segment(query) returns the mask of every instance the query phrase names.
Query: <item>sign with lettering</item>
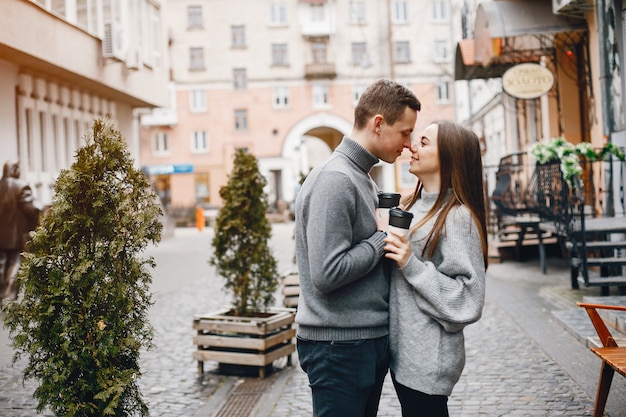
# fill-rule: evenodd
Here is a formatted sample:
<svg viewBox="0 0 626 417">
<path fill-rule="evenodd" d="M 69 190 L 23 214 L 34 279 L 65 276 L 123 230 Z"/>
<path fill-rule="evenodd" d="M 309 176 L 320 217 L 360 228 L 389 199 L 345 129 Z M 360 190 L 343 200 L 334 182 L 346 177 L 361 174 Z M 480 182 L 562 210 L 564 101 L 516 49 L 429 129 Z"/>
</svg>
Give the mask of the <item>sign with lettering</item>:
<svg viewBox="0 0 626 417">
<path fill-rule="evenodd" d="M 182 173 L 193 173 L 193 164 L 166 164 L 164 165 L 155 165 L 151 166 L 143 167 L 144 172 L 150 175 L 177 174 Z"/>
<path fill-rule="evenodd" d="M 523 63 L 510 68 L 502 75 L 502 85 L 506 93 L 516 98 L 523 99 L 532 99 L 540 97 L 550 91 L 554 83 L 554 77 L 551 71 L 541 65 L 533 63 Z"/>
</svg>

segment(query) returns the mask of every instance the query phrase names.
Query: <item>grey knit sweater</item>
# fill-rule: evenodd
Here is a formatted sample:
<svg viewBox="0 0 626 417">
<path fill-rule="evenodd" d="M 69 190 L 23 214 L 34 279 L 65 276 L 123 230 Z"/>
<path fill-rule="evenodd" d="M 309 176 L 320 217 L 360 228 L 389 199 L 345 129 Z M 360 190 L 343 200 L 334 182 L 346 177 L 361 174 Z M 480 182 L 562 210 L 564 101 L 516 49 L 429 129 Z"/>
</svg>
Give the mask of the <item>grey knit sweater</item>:
<svg viewBox="0 0 626 417">
<path fill-rule="evenodd" d="M 481 317 L 484 302 L 485 286 L 485 270 L 481 243 L 477 226 L 465 205 L 452 209 L 446 221 L 445 230 L 431 260 L 424 258 L 421 253 L 425 243 L 424 238 L 433 226 L 433 218 L 410 237 L 413 255 L 403 269 L 394 268 L 391 281 L 390 304 L 390 337 L 392 357 L 391 369 L 399 383 L 413 389 L 432 395 L 450 395 L 454 386 L 460 377 L 465 363 L 465 353 L 463 328 Z M 437 199 L 437 193 L 424 193 L 410 210 L 414 215 L 413 224 L 422 219 Z"/>
<path fill-rule="evenodd" d="M 345 137 L 328 160 L 318 166 L 309 174 L 297 196 L 295 217 L 296 249 L 300 283 L 300 296 L 296 318 L 298 325 L 298 336 L 306 339 L 323 341 L 364 339 L 380 337 L 388 334 L 389 280 L 384 277 L 381 259 L 384 253 L 384 233 L 377 231 L 375 212 L 377 204 L 377 187 L 369 175 L 370 170 L 379 160 L 355 141 Z"/>
</svg>

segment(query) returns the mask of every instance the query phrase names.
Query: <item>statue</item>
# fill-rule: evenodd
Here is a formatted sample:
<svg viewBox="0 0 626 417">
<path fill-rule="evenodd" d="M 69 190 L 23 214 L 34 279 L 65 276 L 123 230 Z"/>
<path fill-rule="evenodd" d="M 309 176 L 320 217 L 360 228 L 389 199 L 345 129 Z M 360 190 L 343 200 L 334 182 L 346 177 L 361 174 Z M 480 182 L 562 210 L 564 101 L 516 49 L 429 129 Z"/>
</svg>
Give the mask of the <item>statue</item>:
<svg viewBox="0 0 626 417">
<path fill-rule="evenodd" d="M 21 254 L 24 250 L 29 239 L 29 232 L 35 229 L 41 211 L 34 199 L 30 186 L 24 181 L 19 179 L 20 175 L 19 164 L 6 162 L 3 168 L 3 174 L 0 180 L 0 301 L 8 298 L 13 300 L 17 299 L 18 290 L 16 278 L 20 265 Z"/>
</svg>

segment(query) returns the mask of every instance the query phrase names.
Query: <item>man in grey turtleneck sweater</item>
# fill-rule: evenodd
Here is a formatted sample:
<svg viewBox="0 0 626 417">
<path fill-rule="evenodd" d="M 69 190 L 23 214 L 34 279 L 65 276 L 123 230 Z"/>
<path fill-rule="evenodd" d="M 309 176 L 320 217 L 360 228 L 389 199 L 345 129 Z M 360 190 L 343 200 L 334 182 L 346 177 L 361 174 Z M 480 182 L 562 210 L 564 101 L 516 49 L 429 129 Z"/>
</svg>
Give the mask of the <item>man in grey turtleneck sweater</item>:
<svg viewBox="0 0 626 417">
<path fill-rule="evenodd" d="M 414 94 L 404 86 L 389 80 L 378 80 L 364 91 L 355 109 L 354 130 L 340 144 L 328 159 L 311 171 L 298 194 L 296 205 L 296 248 L 301 290 L 296 321 L 298 325 L 297 347 L 301 367 L 307 373 L 312 392 L 313 416 L 376 417 L 382 387 L 389 363 L 388 321 L 389 279 L 383 272 L 384 239 L 387 219 L 377 217 L 377 187 L 369 175 L 371 168 L 381 160 L 392 164 L 405 148 L 409 148 L 420 104 Z"/>
</svg>

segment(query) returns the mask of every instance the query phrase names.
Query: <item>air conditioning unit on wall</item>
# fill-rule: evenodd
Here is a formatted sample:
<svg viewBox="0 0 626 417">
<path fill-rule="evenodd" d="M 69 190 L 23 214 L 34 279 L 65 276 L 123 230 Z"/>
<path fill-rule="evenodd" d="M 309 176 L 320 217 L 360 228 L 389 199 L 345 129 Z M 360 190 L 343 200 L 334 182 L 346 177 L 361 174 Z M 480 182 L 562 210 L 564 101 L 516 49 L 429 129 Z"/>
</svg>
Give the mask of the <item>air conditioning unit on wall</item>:
<svg viewBox="0 0 626 417">
<path fill-rule="evenodd" d="M 102 53 L 104 58 L 108 59 L 123 60 L 124 56 L 122 35 L 120 26 L 114 22 L 104 22 L 104 32 L 102 42 Z"/>
<path fill-rule="evenodd" d="M 137 49 L 133 48 L 129 48 L 127 52 L 125 61 L 126 67 L 129 71 L 137 71 L 142 64 L 141 59 L 141 55 Z"/>
</svg>

